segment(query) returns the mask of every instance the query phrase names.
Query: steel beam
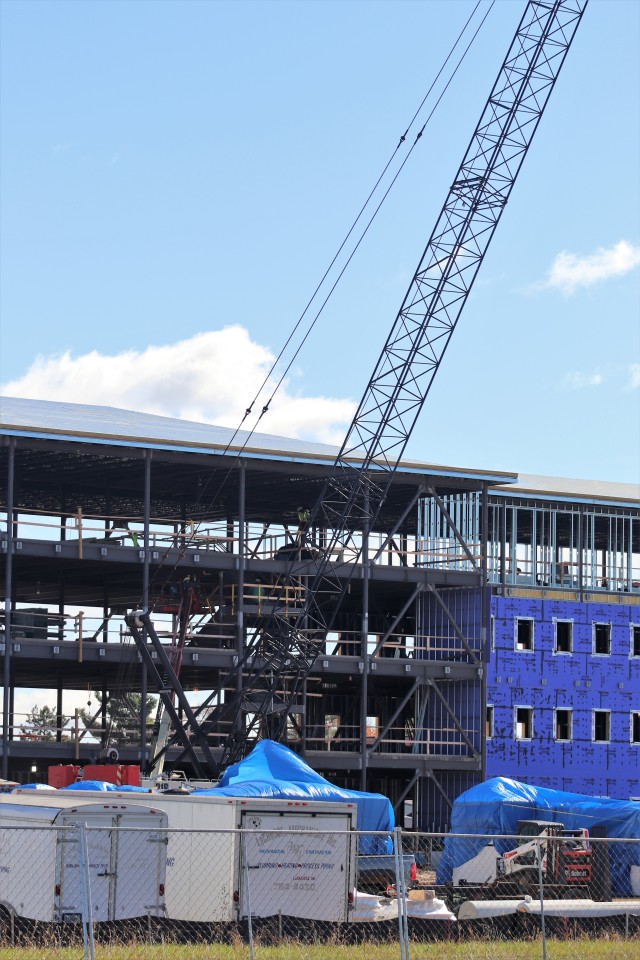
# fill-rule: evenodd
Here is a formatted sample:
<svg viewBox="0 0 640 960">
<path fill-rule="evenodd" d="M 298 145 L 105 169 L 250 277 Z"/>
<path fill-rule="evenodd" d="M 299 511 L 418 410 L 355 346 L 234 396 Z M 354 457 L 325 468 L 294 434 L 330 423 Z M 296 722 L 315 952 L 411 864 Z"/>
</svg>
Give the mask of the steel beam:
<svg viewBox="0 0 640 960">
<path fill-rule="evenodd" d="M 199 746 L 203 753 L 209 774 L 215 778 L 219 772 L 219 767 L 211 752 L 207 739 L 199 724 L 152 624 L 148 612 L 137 611 L 125 617 L 127 625 L 141 656 L 156 684 L 165 708 L 170 714 L 176 735 L 171 742 L 154 759 L 158 759 L 178 738 L 182 743 L 186 752 L 190 756 L 197 776 L 202 779 L 206 777 L 194 748 L 194 742 Z M 161 663 L 165 675 L 171 685 L 171 689 L 165 688 L 163 679 L 147 647 L 144 630 Z M 185 730 L 173 703 L 174 693 L 193 735 L 193 742 Z"/>
<path fill-rule="evenodd" d="M 470 750 L 474 758 L 478 758 L 480 754 L 462 726 L 459 720 L 438 687 L 436 681 L 432 680 L 427 680 L 428 684 L 432 688 L 443 705 L 446 711 L 452 720 L 458 731 Z"/>
</svg>

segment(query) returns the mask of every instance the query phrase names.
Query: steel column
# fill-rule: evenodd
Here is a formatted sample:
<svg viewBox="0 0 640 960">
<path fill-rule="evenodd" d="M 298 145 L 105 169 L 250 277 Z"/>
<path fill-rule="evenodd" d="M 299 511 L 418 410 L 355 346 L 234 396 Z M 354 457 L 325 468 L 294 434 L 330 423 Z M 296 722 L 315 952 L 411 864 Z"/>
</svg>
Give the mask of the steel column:
<svg viewBox="0 0 640 960">
<path fill-rule="evenodd" d="M 145 451 L 144 470 L 144 513 L 143 517 L 144 531 L 143 535 L 144 549 L 142 608 L 147 611 L 149 607 L 150 559 L 151 554 L 150 533 L 151 489 L 151 464 L 153 451 L 148 449 Z M 140 733 L 140 761 L 142 768 L 146 767 L 147 744 L 146 738 L 148 678 L 146 665 L 143 660 L 141 667 Z"/>
<path fill-rule="evenodd" d="M 63 710 L 63 683 L 61 678 L 59 676 L 57 684 L 56 709 L 56 742 L 62 742 Z"/>
<path fill-rule="evenodd" d="M 246 461 L 242 458 L 239 462 L 239 491 L 238 514 L 238 585 L 236 603 L 236 650 L 239 662 L 242 658 L 244 647 L 244 591 L 246 544 L 245 514 L 246 502 Z M 234 719 L 234 732 L 239 732 L 244 724 L 244 714 L 239 709 Z M 241 699 L 243 687 L 243 673 L 240 669 L 236 675 L 236 695 Z M 220 603 L 222 604 L 223 599 L 221 594 Z"/>
<path fill-rule="evenodd" d="M 361 649 L 361 655 L 363 667 L 361 681 L 361 729 L 360 744 L 361 774 L 360 778 L 362 791 L 367 791 L 367 726 L 368 704 L 368 672 L 369 664 L 368 645 L 369 623 L 369 595 L 370 563 L 368 554 L 369 538 L 369 500 L 368 489 L 365 493 L 362 541 L 362 571 L 363 575 L 362 600 Z"/>
<path fill-rule="evenodd" d="M 11 609 L 12 587 L 14 533 L 14 498 L 15 456 L 16 438 L 10 438 L 8 444 L 7 489 L 7 529 L 6 552 L 5 587 L 5 643 L 3 673 L 3 721 L 2 744 L 2 779 L 8 779 L 9 742 L 10 728 L 9 724 L 10 710 L 11 647 Z"/>
<path fill-rule="evenodd" d="M 487 693 L 487 669 L 490 658 L 489 646 L 491 606 L 489 600 L 488 575 L 488 547 L 489 543 L 488 522 L 488 485 L 483 482 L 481 497 L 481 561 L 482 579 L 480 605 L 480 620 L 481 656 L 483 663 L 481 679 L 480 708 L 481 712 L 479 733 L 480 734 L 481 774 L 482 781 L 486 776 L 486 715 Z"/>
</svg>

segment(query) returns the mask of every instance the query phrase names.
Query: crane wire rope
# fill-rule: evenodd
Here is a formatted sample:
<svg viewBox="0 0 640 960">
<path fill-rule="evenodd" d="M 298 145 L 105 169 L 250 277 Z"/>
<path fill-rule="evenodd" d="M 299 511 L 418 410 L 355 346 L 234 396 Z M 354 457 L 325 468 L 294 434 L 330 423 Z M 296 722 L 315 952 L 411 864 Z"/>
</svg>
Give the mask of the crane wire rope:
<svg viewBox="0 0 640 960">
<path fill-rule="evenodd" d="M 415 140 L 382 196 L 369 220 L 359 237 L 352 250 L 303 337 L 294 354 L 276 384 L 266 404 L 263 408 L 251 431 L 254 432 L 262 416 L 268 411 L 270 404 L 297 358 L 310 334 L 354 256 L 367 234 L 385 201 L 396 182 L 423 134 L 426 127 L 455 76 L 456 68 L 443 89 L 422 127 L 416 136 Z M 458 65 L 460 65 L 487 17 L 496 0 L 492 0 L 490 5 L 466 49 Z"/>
<path fill-rule="evenodd" d="M 423 135 L 435 112 L 470 50 L 496 1 L 492 0 L 457 62 L 404 159 L 387 187 L 312 320 L 252 426 L 246 432 L 246 436 L 221 480 L 214 495 L 209 498 L 209 505 L 215 503 L 263 417 L 269 410 L 270 405 L 298 356 L 357 251 L 367 235 L 381 208 Z M 244 423 L 273 374 L 340 255 L 371 202 L 394 159 L 427 101 L 437 82 L 462 39 L 483 0 L 478 0 L 441 66 L 380 174 L 334 256 L 290 332 L 257 392 L 221 453 L 226 454 L 241 430 Z M 173 575 L 197 534 L 202 522 L 198 520 L 185 540 L 168 576 Z M 199 506 L 211 481 L 210 476 L 196 496 L 194 505 Z M 156 582 L 164 562 L 168 557 L 168 550 L 162 556 L 159 564 L 150 582 L 150 587 Z"/>
</svg>

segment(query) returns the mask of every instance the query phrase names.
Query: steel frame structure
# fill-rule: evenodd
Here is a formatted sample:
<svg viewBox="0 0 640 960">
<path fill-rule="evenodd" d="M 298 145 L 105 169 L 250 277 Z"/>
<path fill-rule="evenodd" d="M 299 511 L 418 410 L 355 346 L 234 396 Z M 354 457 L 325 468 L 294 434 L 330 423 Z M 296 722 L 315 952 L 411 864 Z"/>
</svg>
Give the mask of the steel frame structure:
<svg viewBox="0 0 640 960">
<path fill-rule="evenodd" d="M 318 655 L 318 638 L 326 637 L 350 580 L 331 558 L 336 551 L 354 543 L 354 531 L 361 531 L 360 552 L 375 525 L 395 472 L 446 351 L 481 264 L 510 195 L 587 4 L 587 0 L 529 1 L 413 278 L 327 481 L 311 512 L 308 523 L 324 530 L 323 548 L 310 564 L 292 561 L 280 583 L 304 582 L 306 600 L 297 612 L 281 615 L 276 610 L 254 625 L 238 659 L 219 688 L 201 708 L 204 728 L 210 731 L 231 719 L 234 727 L 225 742 L 222 765 L 241 759 L 255 733 L 280 739 L 301 687 Z M 320 601 L 328 592 L 333 595 L 328 605 Z"/>
</svg>

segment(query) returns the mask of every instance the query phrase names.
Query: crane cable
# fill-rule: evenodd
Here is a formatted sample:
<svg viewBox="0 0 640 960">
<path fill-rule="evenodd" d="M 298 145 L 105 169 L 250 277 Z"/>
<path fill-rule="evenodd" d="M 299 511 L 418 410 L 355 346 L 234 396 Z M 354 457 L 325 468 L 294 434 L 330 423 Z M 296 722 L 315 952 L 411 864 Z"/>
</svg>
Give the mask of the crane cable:
<svg viewBox="0 0 640 960">
<path fill-rule="evenodd" d="M 350 227 L 299 317 L 293 326 L 287 338 L 264 380 L 250 404 L 246 409 L 243 417 L 232 438 L 231 443 L 235 437 L 247 416 L 251 414 L 253 407 L 266 386 L 301 324 L 303 320 L 348 241 L 376 192 L 380 184 L 392 163 L 398 151 L 405 142 L 413 125 L 467 29 L 482 0 L 477 0 L 476 4 L 459 34 L 453 46 L 446 57 L 404 132 L 400 137 L 396 146 Z M 435 106 L 437 106 L 462 61 L 461 60 L 449 80 Z M 348 264 L 364 236 L 363 234 L 345 266 Z M 299 347 L 293 359 L 295 360 L 299 352 Z M 480 26 L 491 8 L 490 6 Z M 432 117 L 433 109 L 427 121 Z M 335 283 L 331 290 L 335 290 Z M 471 42 L 475 39 L 476 32 Z M 290 363 L 286 370 L 290 369 Z M 273 396 L 269 400 L 267 408 Z M 323 306 L 327 303 L 325 299 Z M 338 279 L 342 276 L 343 270 Z M 314 320 L 318 319 L 318 314 Z"/>
<path fill-rule="evenodd" d="M 433 115 L 461 66 L 496 1 L 492 0 L 489 5 L 412 144 L 409 150 L 385 191 L 321 304 L 266 402 L 262 407 L 252 427 L 248 431 L 209 503 L 214 504 L 264 415 L 269 411 L 270 405 L 324 310 L 327 304 L 371 227 L 379 212 L 421 138 Z M 478 0 L 448 54 L 380 174 L 301 314 L 296 321 L 257 392 L 221 453 L 225 457 L 269 381 L 344 248 L 374 196 L 400 148 L 406 141 L 408 135 L 438 80 L 462 39 L 482 0 Z M 201 525 L 201 520 L 192 527 L 170 572 L 174 573 L 194 539 Z M 211 481 L 210 476 L 196 496 L 195 505 L 199 505 Z M 150 582 L 150 586 L 155 582 L 168 555 L 168 550 L 163 556 Z"/>
<path fill-rule="evenodd" d="M 262 417 L 269 409 L 270 404 L 296 359 L 337 286 L 372 225 L 387 197 L 397 180 L 422 136 L 426 127 L 446 92 L 465 56 L 486 19 L 495 1 L 493 0 L 465 50 L 455 70 L 451 75 L 435 103 L 422 127 L 417 134 L 411 147 L 382 196 L 374 211 L 325 298 L 291 359 L 276 384 L 267 402 L 263 407 L 251 431 L 253 433 Z M 355 226 L 383 176 L 382 174 L 351 229 Z M 391 158 L 384 172 L 391 162 Z"/>
</svg>

